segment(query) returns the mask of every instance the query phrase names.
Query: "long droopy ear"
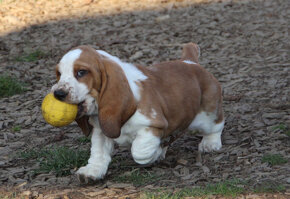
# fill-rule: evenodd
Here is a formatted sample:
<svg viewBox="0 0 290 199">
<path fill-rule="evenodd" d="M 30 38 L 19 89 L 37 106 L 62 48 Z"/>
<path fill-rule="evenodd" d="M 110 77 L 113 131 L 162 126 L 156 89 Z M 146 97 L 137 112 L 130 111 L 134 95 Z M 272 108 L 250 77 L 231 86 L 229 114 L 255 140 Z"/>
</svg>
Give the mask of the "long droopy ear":
<svg viewBox="0 0 290 199">
<path fill-rule="evenodd" d="M 198 45 L 194 43 L 188 43 L 183 46 L 182 59 L 185 60 L 190 60 L 195 62 L 198 63 L 198 59 L 200 55 L 200 49 Z"/>
<path fill-rule="evenodd" d="M 108 137 L 112 138 L 116 138 L 120 136 L 121 130 L 122 125 L 132 116 L 136 109 L 136 106 L 134 98 L 125 75 L 121 68 L 115 63 L 107 59 L 103 59 L 103 64 L 100 65 L 102 83 L 101 84 L 101 90 L 99 98 L 99 110 L 98 114 L 100 126 L 104 134 Z"/>
<path fill-rule="evenodd" d="M 75 120 L 76 121 L 78 125 L 81 129 L 85 135 L 85 136 L 89 136 L 93 128 L 93 126 L 89 124 L 89 117 L 87 116 L 82 116 L 82 117 Z"/>
</svg>

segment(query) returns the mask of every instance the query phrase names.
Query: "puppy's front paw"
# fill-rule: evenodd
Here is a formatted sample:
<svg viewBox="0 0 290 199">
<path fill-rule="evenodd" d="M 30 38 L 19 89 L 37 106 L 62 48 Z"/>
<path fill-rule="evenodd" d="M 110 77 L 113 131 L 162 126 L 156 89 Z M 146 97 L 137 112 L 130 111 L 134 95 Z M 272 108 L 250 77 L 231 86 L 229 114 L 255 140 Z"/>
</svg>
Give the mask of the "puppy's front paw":
<svg viewBox="0 0 290 199">
<path fill-rule="evenodd" d="M 82 183 L 86 183 L 86 184 L 91 182 L 94 181 L 101 179 L 105 176 L 107 169 L 105 169 L 95 165 L 93 165 L 89 164 L 85 166 L 80 168 L 76 173 L 77 177 L 81 184 Z"/>
<path fill-rule="evenodd" d="M 201 142 L 198 147 L 200 152 L 209 152 L 216 151 L 220 150 L 222 146 L 220 134 L 212 134 L 204 136 Z"/>
</svg>

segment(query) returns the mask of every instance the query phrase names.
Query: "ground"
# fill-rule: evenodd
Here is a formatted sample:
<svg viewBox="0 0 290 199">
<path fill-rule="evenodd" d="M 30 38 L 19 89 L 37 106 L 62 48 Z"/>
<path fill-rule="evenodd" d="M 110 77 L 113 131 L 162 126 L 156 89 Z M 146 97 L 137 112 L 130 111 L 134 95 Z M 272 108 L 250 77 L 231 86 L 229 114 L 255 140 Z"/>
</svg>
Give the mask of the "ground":
<svg viewBox="0 0 290 199">
<path fill-rule="evenodd" d="M 25 91 L 13 96 L 0 98 L 0 187 L 0 198 L 134 198 L 139 197 L 152 198 L 148 192 L 164 190 L 178 194 L 184 193 L 184 188 L 206 190 L 208 185 L 220 185 L 237 188 L 234 194 L 241 194 L 240 198 L 289 198 L 290 178 L 289 118 L 290 106 L 289 68 L 290 63 L 289 50 L 289 0 L 221 0 L 217 1 L 209 0 L 190 1 L 182 0 L 131 1 L 103 0 L 63 1 L 25 0 L 14 1 L 2 0 L 0 4 L 0 74 L 14 77 L 24 85 Z M 188 42 L 198 43 L 201 49 L 200 63 L 221 82 L 224 93 L 224 108 L 226 123 L 222 138 L 223 148 L 219 152 L 203 154 L 201 164 L 196 162 L 196 152 L 200 137 L 195 136 L 189 132 L 170 147 L 165 160 L 148 168 L 143 168 L 134 163 L 128 150 L 116 147 L 114 158 L 105 179 L 90 185 L 80 185 L 74 174 L 79 164 L 74 164 L 63 172 L 56 169 L 51 171 L 39 168 L 52 160 L 57 151 L 61 154 L 83 152 L 81 157 L 86 157 L 90 146 L 89 139 L 85 139 L 75 123 L 66 127 L 56 128 L 46 124 L 41 115 L 41 101 L 55 82 L 54 67 L 64 53 L 71 48 L 81 44 L 87 44 L 115 55 L 126 61 L 137 63 L 147 66 L 153 63 L 179 58 L 181 54 L 182 45 Z M 41 152 L 47 150 L 52 151 L 53 156 L 45 157 Z M 223 197 L 222 193 L 211 190 L 215 198 Z M 71 160 L 55 160 L 56 168 L 61 161 Z M 82 160 L 77 159 L 76 163 L 83 164 Z"/>
</svg>

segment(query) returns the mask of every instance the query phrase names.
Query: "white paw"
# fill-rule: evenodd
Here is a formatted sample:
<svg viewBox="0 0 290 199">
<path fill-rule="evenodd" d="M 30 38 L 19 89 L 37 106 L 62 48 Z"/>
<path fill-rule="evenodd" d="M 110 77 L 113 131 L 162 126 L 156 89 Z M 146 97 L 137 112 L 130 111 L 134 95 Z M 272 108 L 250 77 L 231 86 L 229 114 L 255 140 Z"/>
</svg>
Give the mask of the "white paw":
<svg viewBox="0 0 290 199">
<path fill-rule="evenodd" d="M 216 133 L 218 134 L 211 134 L 203 137 L 203 138 L 201 142 L 198 147 L 200 152 L 207 152 L 216 151 L 220 150 L 222 146 L 221 139 L 221 138 L 220 134 Z"/>
<path fill-rule="evenodd" d="M 85 166 L 80 168 L 76 173 L 78 180 L 82 183 L 90 183 L 88 182 L 93 181 L 101 179 L 104 177 L 108 169 L 100 167 L 96 165 L 93 165 L 89 164 Z"/>
</svg>

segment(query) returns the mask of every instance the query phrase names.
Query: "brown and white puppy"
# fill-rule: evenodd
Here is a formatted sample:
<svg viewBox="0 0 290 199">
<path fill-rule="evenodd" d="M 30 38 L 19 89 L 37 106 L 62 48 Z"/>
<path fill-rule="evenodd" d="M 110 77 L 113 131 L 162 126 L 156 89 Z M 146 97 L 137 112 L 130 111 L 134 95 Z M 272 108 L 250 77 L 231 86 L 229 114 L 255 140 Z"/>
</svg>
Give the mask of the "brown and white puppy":
<svg viewBox="0 0 290 199">
<path fill-rule="evenodd" d="M 203 138 L 199 146 L 199 151 L 207 152 L 221 149 L 221 135 L 224 125 L 222 105 L 222 93 L 220 84 L 211 74 L 198 64 L 199 47 L 192 42 L 184 46 L 181 60 L 165 62 L 148 67 L 144 67 L 123 62 L 118 58 L 100 50 L 96 50 L 87 46 L 80 46 L 71 50 L 63 56 L 56 68 L 56 73 L 58 82 L 52 87 L 55 97 L 69 103 L 80 104 L 84 107 L 76 121 L 86 135 L 92 133 L 91 155 L 86 166 L 80 168 L 77 172 L 78 177 L 86 182 L 90 179 L 94 180 L 103 178 L 107 171 L 113 149 L 114 141 L 121 145 L 131 145 L 131 152 L 135 161 L 140 164 L 149 164 L 165 156 L 166 150 L 160 146 L 161 141 L 172 134 L 187 130 L 198 130 L 203 133 Z"/>
</svg>

